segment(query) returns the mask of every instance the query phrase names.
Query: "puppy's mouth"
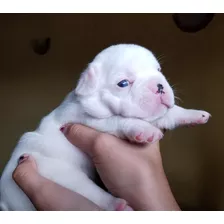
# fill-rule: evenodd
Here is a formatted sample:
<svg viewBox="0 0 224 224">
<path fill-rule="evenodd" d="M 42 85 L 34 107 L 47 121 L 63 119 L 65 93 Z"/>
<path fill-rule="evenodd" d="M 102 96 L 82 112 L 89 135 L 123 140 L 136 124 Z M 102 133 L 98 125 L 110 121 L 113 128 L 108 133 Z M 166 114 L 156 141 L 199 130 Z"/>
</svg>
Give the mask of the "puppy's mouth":
<svg viewBox="0 0 224 224">
<path fill-rule="evenodd" d="M 169 109 L 173 107 L 174 105 L 174 104 L 171 99 L 164 94 L 158 94 L 158 96 L 160 104 L 164 105 L 167 109 Z"/>
<path fill-rule="evenodd" d="M 161 100 L 161 104 L 165 106 L 166 107 L 168 108 L 166 109 L 171 109 L 174 105 L 175 104 L 171 104 L 164 102 Z"/>
</svg>

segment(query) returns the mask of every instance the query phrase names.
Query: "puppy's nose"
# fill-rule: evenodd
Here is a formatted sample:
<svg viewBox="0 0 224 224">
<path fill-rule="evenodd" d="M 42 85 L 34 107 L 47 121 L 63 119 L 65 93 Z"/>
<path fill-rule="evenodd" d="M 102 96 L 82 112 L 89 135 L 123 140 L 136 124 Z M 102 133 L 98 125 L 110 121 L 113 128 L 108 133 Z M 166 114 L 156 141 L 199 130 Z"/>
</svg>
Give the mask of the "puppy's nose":
<svg viewBox="0 0 224 224">
<path fill-rule="evenodd" d="M 160 93 L 164 93 L 163 90 L 164 89 L 163 85 L 159 83 L 158 85 L 157 83 L 158 91 L 156 92 Z"/>
</svg>

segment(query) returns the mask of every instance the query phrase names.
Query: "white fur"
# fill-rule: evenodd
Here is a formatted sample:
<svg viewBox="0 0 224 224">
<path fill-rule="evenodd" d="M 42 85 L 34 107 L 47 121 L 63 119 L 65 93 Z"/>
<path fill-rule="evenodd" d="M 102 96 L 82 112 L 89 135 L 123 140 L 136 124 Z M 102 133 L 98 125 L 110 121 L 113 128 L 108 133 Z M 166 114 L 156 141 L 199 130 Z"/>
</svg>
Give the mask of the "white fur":
<svg viewBox="0 0 224 224">
<path fill-rule="evenodd" d="M 42 119 L 39 126 L 35 131 L 26 133 L 22 137 L 13 152 L 10 159 L 3 172 L 0 183 L 0 204 L 2 210 L 35 210 L 33 205 L 12 179 L 12 173 L 17 166 L 18 158 L 25 153 L 31 154 L 36 160 L 40 174 L 71 190 L 78 192 L 92 201 L 102 208 L 108 210 L 114 210 L 114 206 L 116 199 L 111 195 L 100 188 L 94 183 L 94 169 L 91 162 L 87 156 L 83 154 L 80 150 L 69 143 L 59 129 L 64 124 L 70 122 L 83 124 L 104 132 L 110 133 L 121 138 L 127 138 L 132 141 L 143 142 L 154 142 L 162 138 L 163 135 L 160 129 L 173 129 L 180 125 L 185 125 L 193 123 L 202 124 L 207 122 L 210 115 L 206 111 L 188 110 L 175 105 L 174 96 L 172 89 L 161 71 L 159 63 L 150 51 L 138 45 L 124 44 L 120 44 L 108 48 L 99 53 L 89 65 L 82 74 L 75 90 L 68 94 L 63 103 L 48 115 Z M 126 79 L 130 81 L 130 85 L 122 88 L 117 85 L 120 81 Z M 164 89 L 164 94 L 157 93 L 157 83 L 163 84 Z"/>
</svg>

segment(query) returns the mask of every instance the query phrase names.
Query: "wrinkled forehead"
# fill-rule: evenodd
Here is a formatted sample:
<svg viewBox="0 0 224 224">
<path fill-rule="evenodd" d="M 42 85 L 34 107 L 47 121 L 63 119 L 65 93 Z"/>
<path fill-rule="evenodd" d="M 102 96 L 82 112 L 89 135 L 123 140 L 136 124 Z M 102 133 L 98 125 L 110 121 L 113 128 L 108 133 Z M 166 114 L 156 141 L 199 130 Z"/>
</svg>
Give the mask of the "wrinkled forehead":
<svg viewBox="0 0 224 224">
<path fill-rule="evenodd" d="M 127 73 L 127 75 L 138 73 L 139 74 L 144 74 L 144 72 L 148 72 L 150 70 L 157 70 L 160 66 L 157 60 L 151 51 L 148 50 L 142 47 L 133 45 L 130 45 L 126 46 L 114 46 L 107 49 L 101 52 L 94 60 L 100 63 L 101 68 L 104 73 L 110 75 L 114 74 L 118 74 Z"/>
</svg>

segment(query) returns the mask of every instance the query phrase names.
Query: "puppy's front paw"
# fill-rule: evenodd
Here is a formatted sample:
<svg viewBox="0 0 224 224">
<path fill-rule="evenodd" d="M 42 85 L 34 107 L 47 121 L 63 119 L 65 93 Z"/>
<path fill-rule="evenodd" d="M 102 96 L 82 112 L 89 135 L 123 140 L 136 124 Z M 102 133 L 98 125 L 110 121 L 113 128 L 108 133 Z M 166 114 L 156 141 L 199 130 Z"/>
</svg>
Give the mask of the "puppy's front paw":
<svg viewBox="0 0 224 224">
<path fill-rule="evenodd" d="M 162 131 L 154 127 L 145 127 L 137 126 L 132 130 L 130 132 L 129 140 L 139 143 L 153 143 L 161 139 L 162 139 L 163 135 Z"/>
<path fill-rule="evenodd" d="M 196 123 L 199 124 L 203 124 L 207 123 L 209 119 L 211 116 L 212 115 L 205 111 L 198 111 L 199 114 L 198 115 L 199 118 L 198 118 Z"/>
</svg>

